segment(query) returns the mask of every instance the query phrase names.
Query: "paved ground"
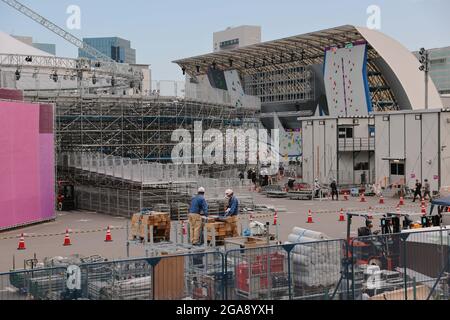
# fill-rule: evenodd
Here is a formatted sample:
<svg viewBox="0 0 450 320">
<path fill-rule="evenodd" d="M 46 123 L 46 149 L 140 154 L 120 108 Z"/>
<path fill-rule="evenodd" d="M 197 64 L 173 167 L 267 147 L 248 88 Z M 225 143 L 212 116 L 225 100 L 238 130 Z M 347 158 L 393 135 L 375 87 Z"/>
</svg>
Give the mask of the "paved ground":
<svg viewBox="0 0 450 320">
<path fill-rule="evenodd" d="M 13 259 L 15 259 L 16 268 L 23 268 L 24 259 L 32 258 L 35 253 L 40 261 L 45 257 L 66 256 L 77 253 L 84 255 L 90 255 L 99 254 L 109 259 L 126 258 L 126 226 L 127 222 L 126 218 L 112 217 L 101 214 L 77 211 L 60 213 L 55 221 L 6 232 L 0 233 L 0 272 L 9 271 L 13 266 Z M 371 206 L 378 212 L 393 211 L 399 199 L 386 199 L 386 205 L 378 205 L 378 198 L 367 197 L 367 203 L 362 203 L 356 198 L 352 198 L 348 201 L 332 201 L 328 200 L 318 201 L 308 201 L 281 199 L 274 199 L 255 193 L 251 193 L 255 203 L 271 205 L 279 208 L 278 215 L 278 229 L 280 240 L 285 242 L 293 227 L 297 226 L 322 232 L 333 238 L 345 238 L 346 223 L 338 222 L 339 212 L 341 208 L 345 210 L 352 209 L 366 210 Z M 17 251 L 18 237 L 22 231 L 26 236 L 26 251 Z M 406 204 L 401 211 L 414 212 L 420 212 L 420 202 L 411 207 L 411 200 L 407 200 Z M 66 227 L 71 229 L 72 246 L 68 247 L 62 246 Z M 130 256 L 136 257 L 145 255 L 145 250 L 139 246 L 130 246 Z M 112 226 L 113 243 L 105 243 L 105 229 L 108 225 Z M 306 224 L 308 209 L 313 211 L 314 224 Z M 355 219 L 352 228 L 353 232 L 365 222 L 361 219 Z M 242 217 L 242 226 L 246 227 L 248 223 L 247 219 Z M 273 222 L 272 218 L 257 219 L 262 222 L 268 221 Z M 383 206 L 391 209 L 376 210 Z M 375 229 L 380 224 L 375 219 Z M 277 231 L 275 227 L 271 226 L 273 232 Z"/>
</svg>

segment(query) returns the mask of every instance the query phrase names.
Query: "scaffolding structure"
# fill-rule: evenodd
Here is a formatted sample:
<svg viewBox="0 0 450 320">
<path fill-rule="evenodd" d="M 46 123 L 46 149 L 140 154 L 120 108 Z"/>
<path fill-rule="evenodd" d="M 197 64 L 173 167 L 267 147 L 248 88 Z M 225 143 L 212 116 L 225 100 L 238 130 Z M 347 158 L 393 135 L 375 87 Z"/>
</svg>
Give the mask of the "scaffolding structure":
<svg viewBox="0 0 450 320">
<path fill-rule="evenodd" d="M 266 70 L 263 68 L 257 68 L 251 73 L 244 75 L 244 90 L 248 95 L 257 96 L 261 99 L 261 103 L 267 104 L 285 102 L 305 102 L 315 99 L 314 91 L 315 85 L 314 80 L 314 73 L 300 61 L 294 65 L 284 69 L 280 68 L 276 70 Z"/>
<path fill-rule="evenodd" d="M 201 121 L 202 130 L 217 129 L 225 135 L 226 129 L 241 129 L 256 128 L 258 124 L 257 115 L 258 109 L 250 107 L 239 108 L 189 99 L 176 100 L 172 97 L 117 96 L 109 95 L 101 96 L 92 94 L 72 95 L 60 93 L 31 92 L 25 92 L 25 99 L 42 103 L 54 103 L 56 107 L 56 147 L 57 181 L 71 181 L 75 186 L 78 208 L 119 215 L 128 216 L 145 208 L 153 209 L 157 206 L 165 205 L 168 211 L 186 205 L 200 182 L 206 187 L 214 188 L 214 195 L 223 193 L 224 187 L 223 180 L 238 184 L 238 170 L 242 170 L 242 165 L 219 164 L 215 165 L 191 164 L 172 164 L 172 148 L 180 142 L 171 140 L 173 131 L 177 129 L 187 129 L 194 138 L 194 122 Z"/>
</svg>

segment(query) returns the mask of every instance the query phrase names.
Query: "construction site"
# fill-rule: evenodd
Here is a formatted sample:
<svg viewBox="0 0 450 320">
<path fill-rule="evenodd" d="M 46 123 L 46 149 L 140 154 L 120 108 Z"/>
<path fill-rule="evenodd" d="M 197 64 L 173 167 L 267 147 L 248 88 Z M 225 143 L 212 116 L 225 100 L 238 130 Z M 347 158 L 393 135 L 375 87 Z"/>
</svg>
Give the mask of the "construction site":
<svg viewBox="0 0 450 320">
<path fill-rule="evenodd" d="M 187 80 L 166 95 L 149 85 L 147 66 L 116 61 L 17 0 L 1 0 L 0 7 L 18 19 L 29 19 L 91 57 L 68 58 L 47 54 L 0 31 L 0 225 L 0 300 L 450 300 L 450 147 L 450 107 L 440 95 L 431 78 L 424 83 L 422 66 L 429 68 L 429 60 L 420 60 L 395 40 L 378 31 L 347 25 L 172 61 Z M 219 154 L 232 149 L 232 163 Z M 221 143 L 233 131 L 232 142 Z M 222 41 L 219 46 L 229 46 L 234 41 Z M 252 157 L 252 147 L 258 148 L 259 154 Z"/>
</svg>

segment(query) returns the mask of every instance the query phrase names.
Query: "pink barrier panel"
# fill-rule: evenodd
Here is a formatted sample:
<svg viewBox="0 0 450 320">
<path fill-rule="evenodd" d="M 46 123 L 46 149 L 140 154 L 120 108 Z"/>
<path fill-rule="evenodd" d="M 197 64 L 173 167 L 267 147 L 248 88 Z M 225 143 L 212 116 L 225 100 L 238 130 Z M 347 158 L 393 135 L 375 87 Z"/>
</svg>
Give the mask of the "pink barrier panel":
<svg viewBox="0 0 450 320">
<path fill-rule="evenodd" d="M 21 102 L 0 102 L 0 230 L 20 225 L 42 221 L 54 217 L 54 150 L 53 133 L 40 134 L 40 105 Z"/>
</svg>

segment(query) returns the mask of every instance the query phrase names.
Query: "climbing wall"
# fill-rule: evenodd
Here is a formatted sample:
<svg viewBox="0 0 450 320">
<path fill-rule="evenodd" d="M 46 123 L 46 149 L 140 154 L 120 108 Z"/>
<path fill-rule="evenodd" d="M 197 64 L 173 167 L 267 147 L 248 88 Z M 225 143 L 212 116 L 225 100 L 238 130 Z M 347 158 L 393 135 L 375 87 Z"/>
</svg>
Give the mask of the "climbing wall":
<svg viewBox="0 0 450 320">
<path fill-rule="evenodd" d="M 367 115 L 372 109 L 366 70 L 367 60 L 367 44 L 359 44 L 343 48 L 328 48 L 325 53 L 324 72 L 324 80 L 330 116 L 360 116 Z"/>
<path fill-rule="evenodd" d="M 302 142 L 301 128 L 297 129 L 285 129 L 277 116 L 276 115 L 274 121 L 275 125 L 274 128 L 279 129 L 280 143 L 280 161 L 284 163 L 288 163 L 290 161 L 300 161 L 302 153 Z"/>
<path fill-rule="evenodd" d="M 243 102 L 245 93 L 244 92 L 243 88 L 238 72 L 235 70 L 228 70 L 230 71 L 225 71 L 224 74 L 227 86 L 231 101 L 232 105 L 236 107 L 237 108 L 243 107 Z"/>
</svg>

